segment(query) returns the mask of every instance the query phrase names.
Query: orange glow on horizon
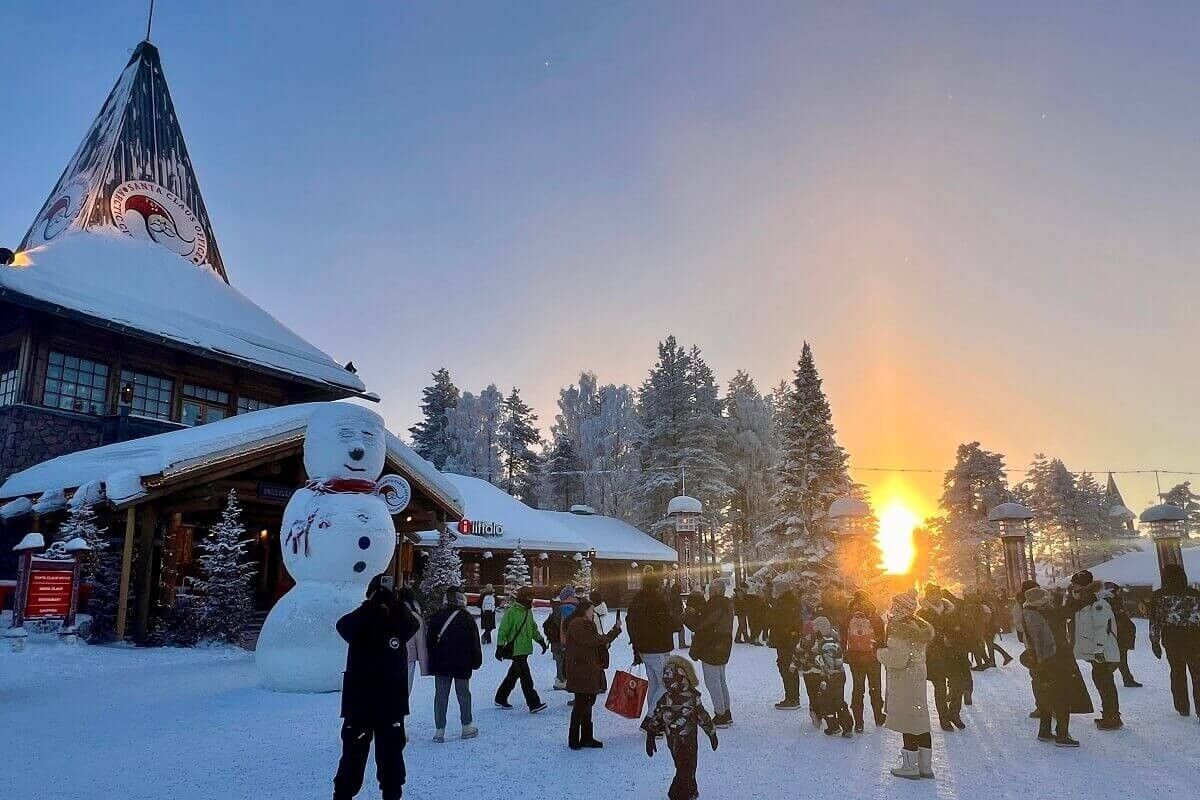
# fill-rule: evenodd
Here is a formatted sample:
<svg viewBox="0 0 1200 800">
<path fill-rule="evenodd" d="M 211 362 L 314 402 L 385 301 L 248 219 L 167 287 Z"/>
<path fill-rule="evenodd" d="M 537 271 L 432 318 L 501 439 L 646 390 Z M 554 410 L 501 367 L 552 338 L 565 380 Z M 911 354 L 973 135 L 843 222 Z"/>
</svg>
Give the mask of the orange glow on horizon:
<svg viewBox="0 0 1200 800">
<path fill-rule="evenodd" d="M 906 574 L 911 568 L 916 555 L 912 531 L 921 523 L 921 517 L 912 507 L 911 503 L 901 496 L 893 496 L 882 505 L 878 514 L 879 527 L 877 537 L 883 556 L 882 567 L 887 574 Z"/>
</svg>

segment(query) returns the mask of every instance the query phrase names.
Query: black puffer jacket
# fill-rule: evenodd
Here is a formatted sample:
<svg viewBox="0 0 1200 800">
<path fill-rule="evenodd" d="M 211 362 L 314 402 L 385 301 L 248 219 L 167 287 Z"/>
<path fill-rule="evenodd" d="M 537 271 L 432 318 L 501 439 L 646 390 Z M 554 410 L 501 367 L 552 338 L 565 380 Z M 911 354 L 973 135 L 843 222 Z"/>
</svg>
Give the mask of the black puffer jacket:
<svg viewBox="0 0 1200 800">
<path fill-rule="evenodd" d="M 627 614 L 627 624 L 630 638 L 634 651 L 643 654 L 658 654 L 671 652 L 674 647 L 674 634 L 681 625 L 680 619 L 669 604 L 663 591 L 660 586 L 646 586 L 637 592 L 630 604 Z"/>
<path fill-rule="evenodd" d="M 465 607 L 451 606 L 438 611 L 429 622 L 426 629 L 430 675 L 464 679 L 471 677 L 471 673 L 482 666 L 482 651 L 478 627 L 473 616 Z"/>
<path fill-rule="evenodd" d="M 691 657 L 706 664 L 718 666 L 727 664 L 730 658 L 733 640 L 734 606 L 731 600 L 723 596 L 714 596 L 695 609 L 690 609 L 685 615 L 685 622 L 694 634 L 690 651 Z"/>
<path fill-rule="evenodd" d="M 399 721 L 409 714 L 409 701 L 407 689 L 407 641 L 419 630 L 419 622 L 404 604 L 398 602 L 390 591 L 383 589 L 376 592 L 357 609 L 342 617 L 337 623 L 337 631 L 348 644 L 346 669 L 344 673 L 341 712 L 344 719 L 360 724 L 385 724 Z"/>
</svg>

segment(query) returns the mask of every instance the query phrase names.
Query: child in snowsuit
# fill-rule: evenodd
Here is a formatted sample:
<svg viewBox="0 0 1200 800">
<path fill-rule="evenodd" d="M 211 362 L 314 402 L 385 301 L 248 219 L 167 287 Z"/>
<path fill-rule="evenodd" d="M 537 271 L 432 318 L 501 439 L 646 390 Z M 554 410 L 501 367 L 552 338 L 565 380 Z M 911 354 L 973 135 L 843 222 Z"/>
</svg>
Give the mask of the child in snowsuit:
<svg viewBox="0 0 1200 800">
<path fill-rule="evenodd" d="M 676 768 L 676 774 L 668 792 L 668 800 L 691 800 L 700 797 L 696 781 L 698 729 L 703 729 L 714 751 L 718 748 L 717 734 L 711 716 L 704 707 L 697 689 L 699 682 L 693 666 L 688 660 L 678 655 L 671 655 L 665 663 L 663 678 L 665 691 L 653 710 L 644 720 L 641 727 L 647 734 L 646 749 L 647 755 L 652 757 L 656 751 L 655 737 L 664 734 Z"/>
<path fill-rule="evenodd" d="M 804 670 L 806 685 L 811 686 L 814 703 L 813 712 L 816 718 L 825 720 L 826 725 L 825 734 L 832 736 L 840 734 L 845 738 L 852 738 L 854 723 L 845 699 L 846 676 L 840 637 L 826 617 L 818 617 L 813 622 L 814 633 L 803 637 L 798 645 L 794 668 Z"/>
</svg>

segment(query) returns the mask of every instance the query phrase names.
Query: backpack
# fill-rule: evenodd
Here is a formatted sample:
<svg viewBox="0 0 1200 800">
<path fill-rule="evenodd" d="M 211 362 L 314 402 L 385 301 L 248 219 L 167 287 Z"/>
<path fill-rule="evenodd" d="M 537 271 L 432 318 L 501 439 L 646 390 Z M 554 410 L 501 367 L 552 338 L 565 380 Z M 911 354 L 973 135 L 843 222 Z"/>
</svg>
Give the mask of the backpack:
<svg viewBox="0 0 1200 800">
<path fill-rule="evenodd" d="M 870 620 L 863 612 L 855 612 L 848 624 L 846 634 L 846 652 L 854 654 L 865 654 L 874 652 L 875 632 Z"/>
</svg>

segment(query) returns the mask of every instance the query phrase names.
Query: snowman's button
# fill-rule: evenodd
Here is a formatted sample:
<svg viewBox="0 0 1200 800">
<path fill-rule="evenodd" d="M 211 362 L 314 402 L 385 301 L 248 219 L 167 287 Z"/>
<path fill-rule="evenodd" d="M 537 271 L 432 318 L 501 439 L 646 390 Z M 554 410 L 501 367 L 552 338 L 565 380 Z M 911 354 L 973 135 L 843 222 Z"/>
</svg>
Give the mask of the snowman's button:
<svg viewBox="0 0 1200 800">
<path fill-rule="evenodd" d="M 353 567 L 353 570 L 358 573 L 363 572 L 366 568 L 366 563 L 363 561 L 357 561 Z"/>
<path fill-rule="evenodd" d="M 366 536 L 361 536 L 358 541 L 358 545 L 361 549 L 365 550 L 369 548 L 371 544 L 370 538 Z"/>
</svg>

